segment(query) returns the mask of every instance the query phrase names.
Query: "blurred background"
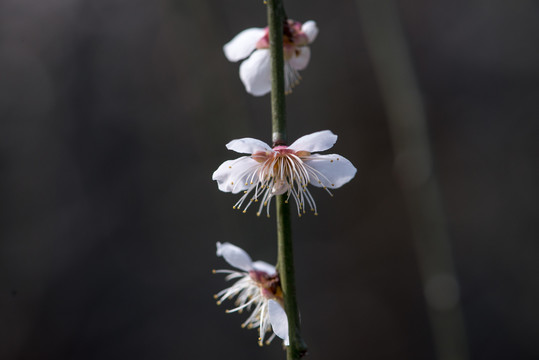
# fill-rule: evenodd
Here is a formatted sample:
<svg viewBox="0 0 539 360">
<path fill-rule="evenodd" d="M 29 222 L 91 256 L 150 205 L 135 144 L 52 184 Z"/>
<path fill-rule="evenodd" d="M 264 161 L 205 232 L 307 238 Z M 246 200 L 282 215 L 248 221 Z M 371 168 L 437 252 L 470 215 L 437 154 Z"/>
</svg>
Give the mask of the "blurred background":
<svg viewBox="0 0 539 360">
<path fill-rule="evenodd" d="M 228 241 L 245 249 L 253 258 L 273 262 L 276 257 L 275 220 L 231 210 L 238 196 L 219 192 L 210 175 L 222 161 L 239 156 L 224 147 L 229 140 L 245 136 L 271 141 L 269 96 L 256 98 L 246 94 L 238 76 L 238 65 L 226 61 L 221 46 L 246 27 L 264 27 L 267 15 L 262 1 L 212 0 L 107 0 L 0 0 L 0 359 L 285 359 L 278 340 L 260 350 L 256 331 L 239 328 L 246 315 L 226 314 L 227 303 L 217 307 L 212 295 L 227 286 L 222 275 L 212 275 L 211 270 L 229 266 L 215 255 L 215 243 Z M 460 293 L 470 359 L 539 359 L 538 209 L 539 63 L 539 3 L 531 0 L 397 1 L 399 18 L 425 108 L 434 169 L 437 175 Z M 301 83 L 287 99 L 289 139 L 329 128 L 340 137 L 332 152 L 344 155 L 358 167 L 358 177 L 329 197 L 323 190 L 313 189 L 320 216 L 293 217 L 297 287 L 304 337 L 311 350 L 308 359 L 436 359 L 436 353 L 406 199 L 395 175 L 395 157 L 387 114 L 362 21 L 367 16 L 353 0 L 330 2 L 285 1 L 288 16 L 299 21 L 316 20 L 321 32 L 311 47 L 312 57 Z"/>
</svg>

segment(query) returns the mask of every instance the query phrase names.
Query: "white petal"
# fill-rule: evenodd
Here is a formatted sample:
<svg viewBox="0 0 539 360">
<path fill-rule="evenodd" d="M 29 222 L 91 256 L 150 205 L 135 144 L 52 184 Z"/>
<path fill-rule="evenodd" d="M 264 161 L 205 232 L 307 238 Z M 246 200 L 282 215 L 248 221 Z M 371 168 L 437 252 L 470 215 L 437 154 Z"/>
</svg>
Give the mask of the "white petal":
<svg viewBox="0 0 539 360">
<path fill-rule="evenodd" d="M 297 70 L 303 70 L 308 65 L 310 58 L 310 51 L 309 47 L 301 47 L 296 49 L 299 51 L 299 55 L 295 56 L 294 56 L 288 60 L 288 61 L 293 68 Z"/>
<path fill-rule="evenodd" d="M 248 93 L 257 96 L 261 96 L 270 92 L 271 88 L 271 70 L 270 53 L 268 49 L 260 49 L 253 52 L 251 56 L 240 65 L 240 77 Z"/>
<path fill-rule="evenodd" d="M 269 320 L 272 326 L 273 331 L 279 338 L 283 339 L 286 346 L 289 345 L 288 324 L 287 316 L 285 311 L 277 301 L 273 300 L 268 300 L 268 312 Z"/>
<path fill-rule="evenodd" d="M 252 265 L 252 261 L 249 255 L 242 249 L 238 247 L 227 242 L 223 244 L 217 241 L 217 256 L 221 256 L 231 265 L 237 268 L 245 271 L 249 271 L 253 269 Z"/>
<path fill-rule="evenodd" d="M 289 148 L 296 151 L 302 151 L 315 152 L 327 150 L 333 146 L 337 140 L 337 135 L 333 134 L 330 130 L 325 130 L 306 135 L 301 137 L 291 144 Z"/>
<path fill-rule="evenodd" d="M 340 155 L 336 154 L 323 155 L 315 154 L 304 160 L 304 163 L 309 167 L 314 169 L 314 177 L 310 169 L 310 183 L 316 187 L 338 188 L 351 180 L 356 174 L 357 170 L 350 161 Z"/>
<path fill-rule="evenodd" d="M 306 34 L 309 41 L 309 43 L 311 43 L 315 40 L 317 36 L 319 31 L 315 21 L 310 20 L 304 23 L 301 30 Z"/>
<path fill-rule="evenodd" d="M 252 265 L 253 269 L 267 273 L 268 275 L 272 275 L 276 274 L 276 268 L 272 265 L 263 261 L 254 261 Z"/>
<path fill-rule="evenodd" d="M 239 139 L 233 140 L 226 145 L 227 149 L 235 151 L 239 153 L 245 153 L 252 154 L 259 151 L 272 151 L 271 147 L 265 143 L 259 140 L 251 138 L 243 138 Z"/>
<path fill-rule="evenodd" d="M 246 185 L 247 179 L 256 169 L 261 164 L 249 157 L 250 156 L 245 156 L 234 160 L 229 160 L 220 165 L 218 169 L 212 174 L 212 180 L 217 180 L 219 191 L 237 193 L 243 191 L 249 188 L 250 184 Z"/>
<path fill-rule="evenodd" d="M 229 61 L 234 62 L 238 61 L 247 57 L 256 49 L 256 43 L 264 36 L 265 30 L 262 28 L 250 28 L 241 32 L 237 35 L 229 42 L 223 46 L 223 48 L 225 55 Z"/>
</svg>

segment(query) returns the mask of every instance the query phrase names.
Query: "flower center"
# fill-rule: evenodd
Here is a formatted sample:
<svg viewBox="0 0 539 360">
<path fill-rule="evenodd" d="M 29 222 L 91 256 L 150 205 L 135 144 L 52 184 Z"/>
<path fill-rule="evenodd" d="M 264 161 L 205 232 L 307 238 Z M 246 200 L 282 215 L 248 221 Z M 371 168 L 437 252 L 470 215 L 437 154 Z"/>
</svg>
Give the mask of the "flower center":
<svg viewBox="0 0 539 360">
<path fill-rule="evenodd" d="M 250 270 L 249 274 L 251 278 L 257 285 L 260 289 L 263 296 L 268 299 L 272 299 L 277 301 L 283 305 L 283 297 L 279 275 L 278 274 L 270 275 L 264 271 L 254 270 Z"/>
<path fill-rule="evenodd" d="M 273 196 L 278 195 L 286 195 L 286 203 L 292 196 L 296 203 L 299 216 L 304 213 L 306 205 L 317 215 L 315 202 L 307 188 L 312 176 L 314 180 L 319 180 L 313 169 L 309 167 L 304 163 L 303 159 L 310 156 L 310 152 L 306 151 L 296 151 L 283 145 L 274 147 L 271 151 L 260 151 L 252 154 L 251 158 L 261 164 L 247 171 L 246 174 L 245 186 L 249 186 L 248 190 L 245 190 L 243 195 L 233 208 L 240 208 L 253 191 L 252 197 L 243 211 L 244 213 L 252 203 L 262 200 L 257 214 L 259 216 L 263 207 L 267 207 L 267 215 L 269 218 L 269 205 Z"/>
<path fill-rule="evenodd" d="M 299 51 L 296 47 L 306 46 L 308 43 L 308 38 L 306 34 L 301 30 L 302 24 L 296 21 L 288 19 L 283 25 L 283 41 L 284 59 L 288 60 L 294 56 L 297 56 Z M 266 49 L 270 47 L 269 42 L 269 28 L 266 26 L 264 35 L 256 44 L 256 49 Z"/>
<path fill-rule="evenodd" d="M 309 176 L 307 171 L 301 158 L 311 154 L 306 151 L 297 151 L 287 148 L 289 147 L 281 145 L 275 147 L 271 151 L 255 152 L 251 157 L 256 161 L 263 164 L 258 173 L 258 180 L 265 186 L 271 189 L 272 195 L 280 195 L 289 191 L 294 185 L 295 181 L 299 187 L 305 187 L 309 181 Z"/>
</svg>

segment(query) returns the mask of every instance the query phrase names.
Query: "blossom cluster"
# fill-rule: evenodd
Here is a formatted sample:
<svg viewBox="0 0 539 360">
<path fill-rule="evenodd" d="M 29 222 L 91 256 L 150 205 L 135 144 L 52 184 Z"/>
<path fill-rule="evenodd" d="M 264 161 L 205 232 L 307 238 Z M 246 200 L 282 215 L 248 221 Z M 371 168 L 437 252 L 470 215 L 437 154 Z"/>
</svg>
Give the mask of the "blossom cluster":
<svg viewBox="0 0 539 360">
<path fill-rule="evenodd" d="M 214 172 L 212 176 L 221 191 L 242 195 L 232 208 L 246 212 L 251 205 L 257 209 L 255 214 L 260 215 L 264 212 L 270 217 L 270 206 L 274 196 L 284 196 L 285 202 L 294 201 L 297 213 L 300 217 L 309 210 L 318 216 L 318 208 L 309 186 L 321 188 L 332 196 L 332 190 L 341 187 L 352 179 L 357 171 L 349 160 L 338 154 L 317 154 L 331 148 L 337 142 L 337 136 L 327 129 L 301 137 L 289 145 L 278 143 L 271 146 L 259 140 L 251 138 L 234 139 L 225 145 L 228 149 L 244 155 L 232 160 L 224 161 Z M 269 344 L 276 336 L 283 340 L 284 345 L 289 346 L 288 318 L 284 306 L 284 296 L 279 274 L 275 266 L 262 261 L 255 261 L 242 249 L 232 244 L 217 242 L 217 256 L 224 258 L 234 269 L 214 270 L 214 273 L 224 273 L 226 281 L 234 281 L 232 285 L 214 295 L 218 305 L 230 299 L 235 304 L 227 313 L 249 311 L 248 315 L 241 327 L 259 329 L 259 345 Z M 247 92 L 255 96 L 261 96 L 271 92 L 271 66 L 269 28 L 250 28 L 242 31 L 223 47 L 226 58 L 233 62 L 243 60 L 238 71 Z M 289 93 L 302 80 L 299 71 L 304 70 L 310 61 L 311 53 L 309 46 L 318 36 L 318 27 L 314 21 L 300 22 L 288 19 L 283 24 L 283 44 L 285 93 Z"/>
</svg>

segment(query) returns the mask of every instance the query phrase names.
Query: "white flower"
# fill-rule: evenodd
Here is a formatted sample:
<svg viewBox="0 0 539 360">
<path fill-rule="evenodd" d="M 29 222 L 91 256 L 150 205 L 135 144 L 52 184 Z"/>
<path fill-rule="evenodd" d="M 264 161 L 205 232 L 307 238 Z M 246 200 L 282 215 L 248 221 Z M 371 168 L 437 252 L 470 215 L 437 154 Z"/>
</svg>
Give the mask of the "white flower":
<svg viewBox="0 0 539 360">
<path fill-rule="evenodd" d="M 217 241 L 217 255 L 222 257 L 231 265 L 242 271 L 226 270 L 214 270 L 214 273 L 228 273 L 226 280 L 239 279 L 230 287 L 221 291 L 215 295 L 219 305 L 226 299 L 236 297 L 235 303 L 236 308 L 227 311 L 227 313 L 244 311 L 242 309 L 253 310 L 241 327 L 259 328 L 259 345 L 263 345 L 266 332 L 271 332 L 270 323 L 274 333 L 266 341 L 267 345 L 277 336 L 283 339 L 285 345 L 289 345 L 287 316 L 283 308 L 283 297 L 279 277 L 274 266 L 262 261 L 253 262 L 248 254 L 240 248 L 229 243 L 222 244 Z"/>
<path fill-rule="evenodd" d="M 213 174 L 212 179 L 218 181 L 218 187 L 221 191 L 236 193 L 243 191 L 243 195 L 234 207 L 240 209 L 249 196 L 244 212 L 254 202 L 261 202 L 257 214 L 261 213 L 264 205 L 267 209 L 268 218 L 271 199 L 275 195 L 287 194 L 287 200 L 292 196 L 295 200 L 299 217 L 307 205 L 317 216 L 317 208 L 313 197 L 307 188 L 308 184 L 323 188 L 331 195 L 330 189 L 339 188 L 355 176 L 356 169 L 349 160 L 337 154 L 321 155 L 312 153 L 326 150 L 332 147 L 338 138 L 331 131 L 325 130 L 301 137 L 289 146 L 277 146 L 273 149 L 262 141 L 250 138 L 244 138 L 231 141 L 226 147 L 237 152 L 252 154 L 248 156 L 243 156 L 237 159 L 225 161 Z"/>
<path fill-rule="evenodd" d="M 225 55 L 229 61 L 234 62 L 247 58 L 240 66 L 240 78 L 245 86 L 248 93 L 257 96 L 266 95 L 271 89 L 271 66 L 269 44 L 269 33 L 268 28 L 250 28 L 241 32 L 223 47 Z M 283 39 L 285 82 L 285 90 L 288 94 L 301 78 L 298 72 L 306 67 L 310 59 L 310 50 L 307 45 L 314 41 L 318 33 L 318 29 L 314 21 L 308 21 L 303 24 L 288 19 L 283 28 Z"/>
</svg>

